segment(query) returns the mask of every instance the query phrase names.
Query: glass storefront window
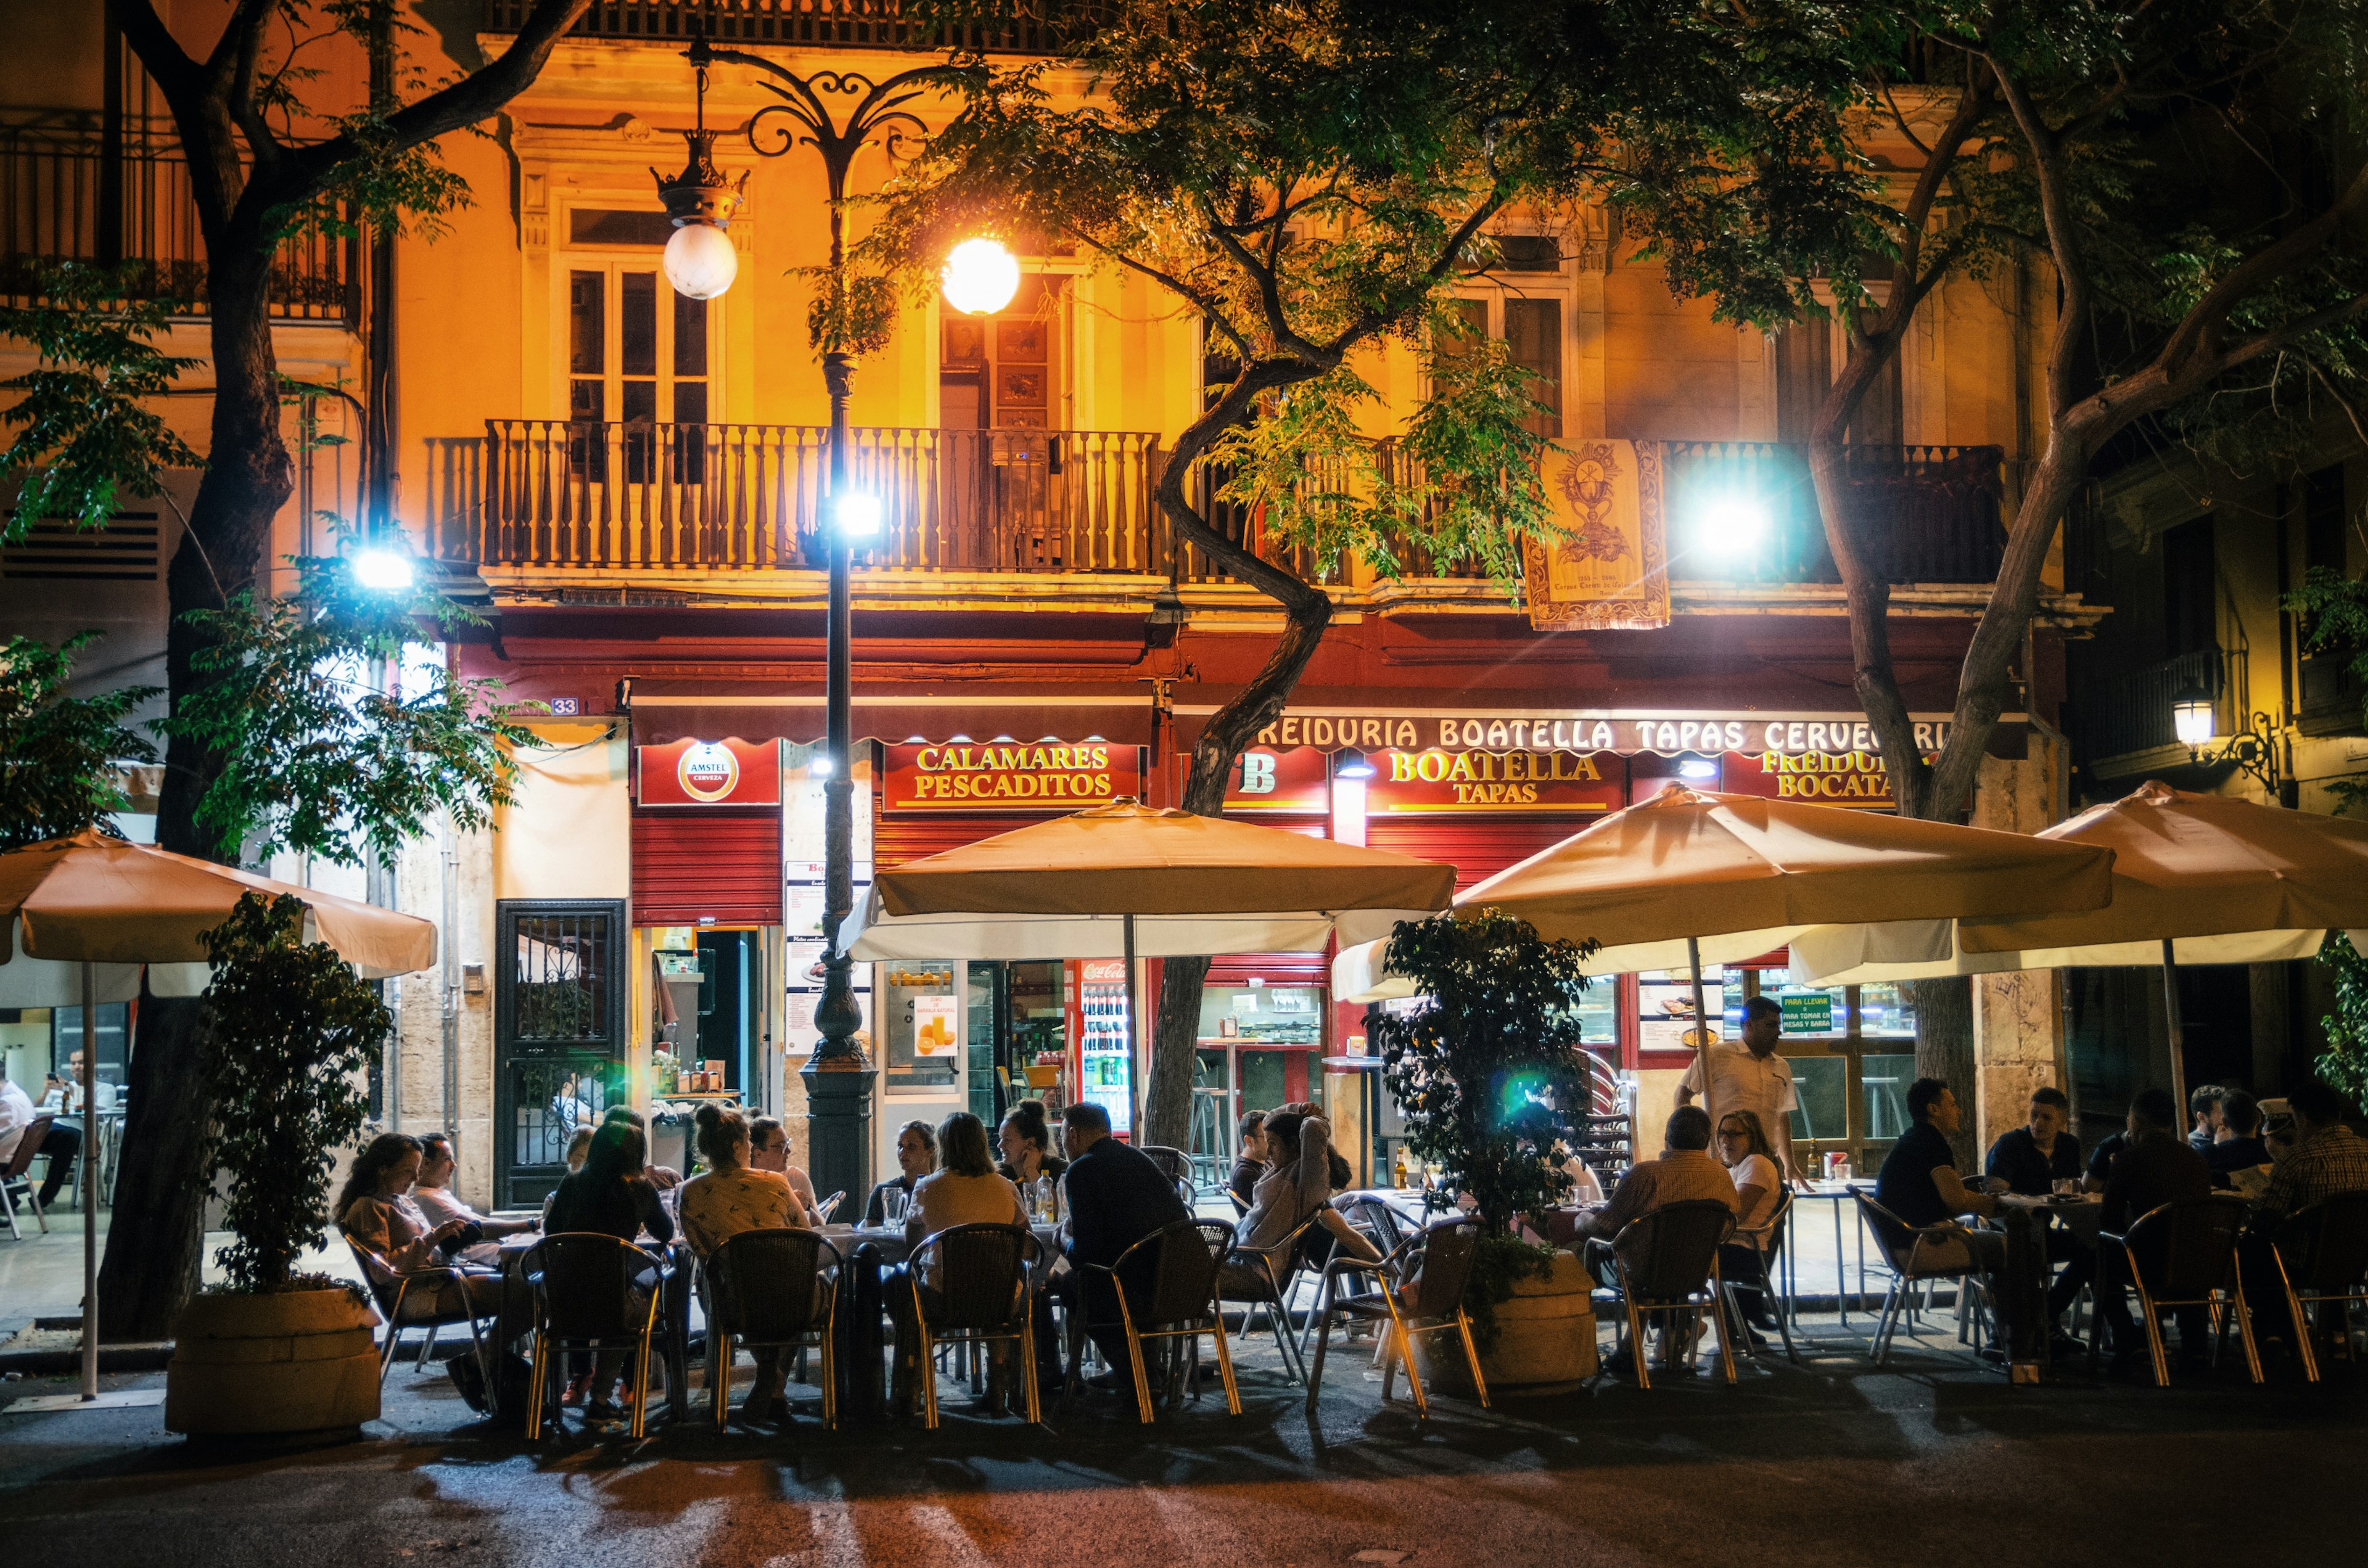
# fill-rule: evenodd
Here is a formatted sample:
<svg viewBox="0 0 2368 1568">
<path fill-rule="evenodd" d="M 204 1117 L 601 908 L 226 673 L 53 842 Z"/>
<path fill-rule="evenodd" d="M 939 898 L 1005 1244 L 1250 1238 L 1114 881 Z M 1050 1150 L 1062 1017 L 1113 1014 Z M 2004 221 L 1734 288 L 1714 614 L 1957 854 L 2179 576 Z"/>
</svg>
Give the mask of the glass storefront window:
<svg viewBox="0 0 2368 1568">
<path fill-rule="evenodd" d="M 1916 1015 L 1912 991 L 1908 986 L 1895 983 L 1864 983 L 1858 988 L 1861 1017 L 1860 1033 L 1864 1036 L 1913 1039 L 1916 1033 Z"/>
<path fill-rule="evenodd" d="M 1204 1041 L 1238 1040 L 1243 1047 L 1281 1045 L 1312 1047 L 1320 1044 L 1323 988 L 1309 986 L 1248 986 L 1210 985 L 1204 990 L 1198 1038 Z"/>
<path fill-rule="evenodd" d="M 965 1040 L 962 994 L 955 990 L 958 965 L 951 961 L 922 962 L 905 961 L 882 965 L 886 988 L 882 1022 L 886 1046 L 885 1082 L 889 1088 L 950 1088 L 959 1081 L 961 1060 Z"/>
<path fill-rule="evenodd" d="M 1776 999 L 1782 1010 L 1782 1030 L 1784 1037 L 1812 1039 L 1841 1037 L 1849 1033 L 1847 987 L 1816 988 L 1788 985 L 1763 987 L 1760 994 Z"/>
<path fill-rule="evenodd" d="M 1907 1131 L 1909 1120 L 1905 1103 L 1905 1093 L 1916 1077 L 1914 1054 L 1910 1052 L 1896 1054 L 1866 1054 L 1862 1059 L 1861 1084 L 1867 1119 L 1867 1138 L 1871 1141 L 1895 1141 Z"/>
<path fill-rule="evenodd" d="M 1815 1140 L 1836 1141 L 1847 1137 L 1848 1104 L 1848 1058 L 1839 1056 L 1790 1058 L 1798 1105 L 1791 1115 L 1792 1137 L 1799 1148 Z"/>
</svg>

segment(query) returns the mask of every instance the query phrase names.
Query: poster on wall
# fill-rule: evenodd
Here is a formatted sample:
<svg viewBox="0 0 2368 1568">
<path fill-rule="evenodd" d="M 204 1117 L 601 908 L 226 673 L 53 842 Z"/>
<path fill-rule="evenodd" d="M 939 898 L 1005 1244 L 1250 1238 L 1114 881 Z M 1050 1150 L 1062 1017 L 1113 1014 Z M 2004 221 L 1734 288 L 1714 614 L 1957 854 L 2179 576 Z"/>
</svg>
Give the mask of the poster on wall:
<svg viewBox="0 0 2368 1568">
<path fill-rule="evenodd" d="M 950 1057 L 960 1043 L 960 998 L 953 994 L 919 995 L 913 999 L 915 1028 L 913 1051 L 916 1059 Z"/>
<path fill-rule="evenodd" d="M 1544 491 L 1560 537 L 1523 540 L 1526 595 L 1531 625 L 1538 630 L 1654 630 L 1671 623 L 1660 445 L 1607 439 L 1550 444 L 1543 454 Z"/>
</svg>

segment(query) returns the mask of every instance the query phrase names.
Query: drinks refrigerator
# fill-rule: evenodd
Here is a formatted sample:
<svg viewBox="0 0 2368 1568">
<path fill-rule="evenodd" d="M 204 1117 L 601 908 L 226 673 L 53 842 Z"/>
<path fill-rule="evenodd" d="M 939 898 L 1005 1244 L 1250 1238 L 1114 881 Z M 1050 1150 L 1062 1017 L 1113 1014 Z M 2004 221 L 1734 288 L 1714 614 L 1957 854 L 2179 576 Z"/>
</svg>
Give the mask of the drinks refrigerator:
<svg viewBox="0 0 2368 1568">
<path fill-rule="evenodd" d="M 1133 1064 L 1124 962 L 1117 960 L 1076 960 L 1071 1037 L 1078 1042 L 1075 1096 L 1103 1107 L 1110 1116 L 1113 1133 L 1131 1138 Z"/>
</svg>

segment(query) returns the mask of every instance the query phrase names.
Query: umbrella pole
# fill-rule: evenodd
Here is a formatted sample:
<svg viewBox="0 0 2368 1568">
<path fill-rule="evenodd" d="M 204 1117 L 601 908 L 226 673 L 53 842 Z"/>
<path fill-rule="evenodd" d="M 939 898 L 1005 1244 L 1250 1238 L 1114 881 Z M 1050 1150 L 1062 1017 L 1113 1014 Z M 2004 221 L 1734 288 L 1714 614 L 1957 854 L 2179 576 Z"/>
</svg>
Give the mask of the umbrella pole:
<svg viewBox="0 0 2368 1568">
<path fill-rule="evenodd" d="M 1133 914 L 1123 916 L 1123 938 L 1127 1011 L 1127 1108 L 1131 1142 L 1138 1149 L 1144 1145 L 1144 1133 L 1139 1119 L 1139 1098 L 1136 1083 L 1141 1071 L 1141 1016 L 1137 992 L 1135 924 Z"/>
<path fill-rule="evenodd" d="M 100 1123 L 96 1100 L 95 971 L 91 960 L 82 963 L 83 1065 L 82 1077 L 83 1140 L 77 1153 L 83 1189 L 82 1201 L 85 1240 L 83 1318 L 82 1322 L 81 1398 L 88 1402 L 97 1396 L 97 1254 L 96 1221 L 98 1190 L 97 1174 Z"/>
<path fill-rule="evenodd" d="M 1711 1031 L 1705 1010 L 1705 997 L 1698 937 L 1689 937 L 1687 940 L 1688 956 L 1691 970 L 1696 1045 L 1702 1085 L 1702 1101 L 1706 1115 L 1711 1117 L 1715 1134 L 1717 1114 L 1712 1100 L 1713 1077 L 1710 1052 Z M 1715 1136 L 1712 1152 L 1715 1154 Z"/>
<path fill-rule="evenodd" d="M 2183 1020 L 2177 983 L 2177 970 L 2172 939 L 2165 938 L 2161 941 L 2163 983 L 2169 1040 L 2172 1095 L 2180 1117 L 2188 1118 L 2187 1093 L 2183 1058 Z M 2182 1137 L 2188 1126 L 2182 1121 Z"/>
</svg>

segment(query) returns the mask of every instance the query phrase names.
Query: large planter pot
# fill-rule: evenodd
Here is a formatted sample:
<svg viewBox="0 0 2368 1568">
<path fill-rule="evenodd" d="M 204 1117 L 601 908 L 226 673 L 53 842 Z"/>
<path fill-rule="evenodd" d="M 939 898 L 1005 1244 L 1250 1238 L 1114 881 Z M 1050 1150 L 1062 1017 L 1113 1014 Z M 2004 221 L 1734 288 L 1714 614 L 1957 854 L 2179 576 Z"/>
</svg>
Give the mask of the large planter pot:
<svg viewBox="0 0 2368 1568">
<path fill-rule="evenodd" d="M 196 1297 L 176 1321 L 175 1352 L 167 1369 L 165 1426 L 169 1431 L 192 1436 L 281 1434 L 355 1427 L 380 1415 L 379 1360 L 372 1340 L 376 1313 L 346 1289 L 330 1289 L 259 1295 L 211 1294 Z"/>
<path fill-rule="evenodd" d="M 1518 1279 L 1511 1297 L 1493 1309 L 1498 1330 L 1495 1345 L 1481 1355 L 1481 1368 L 1493 1399 L 1499 1393 L 1542 1393 L 1577 1385 L 1598 1371 L 1597 1327 L 1589 1300 L 1591 1282 L 1576 1256 L 1558 1250 L 1549 1275 Z M 1472 1387 L 1460 1337 L 1452 1333 L 1418 1336 L 1415 1346 L 1416 1362 L 1429 1391 L 1468 1395 Z"/>
</svg>

